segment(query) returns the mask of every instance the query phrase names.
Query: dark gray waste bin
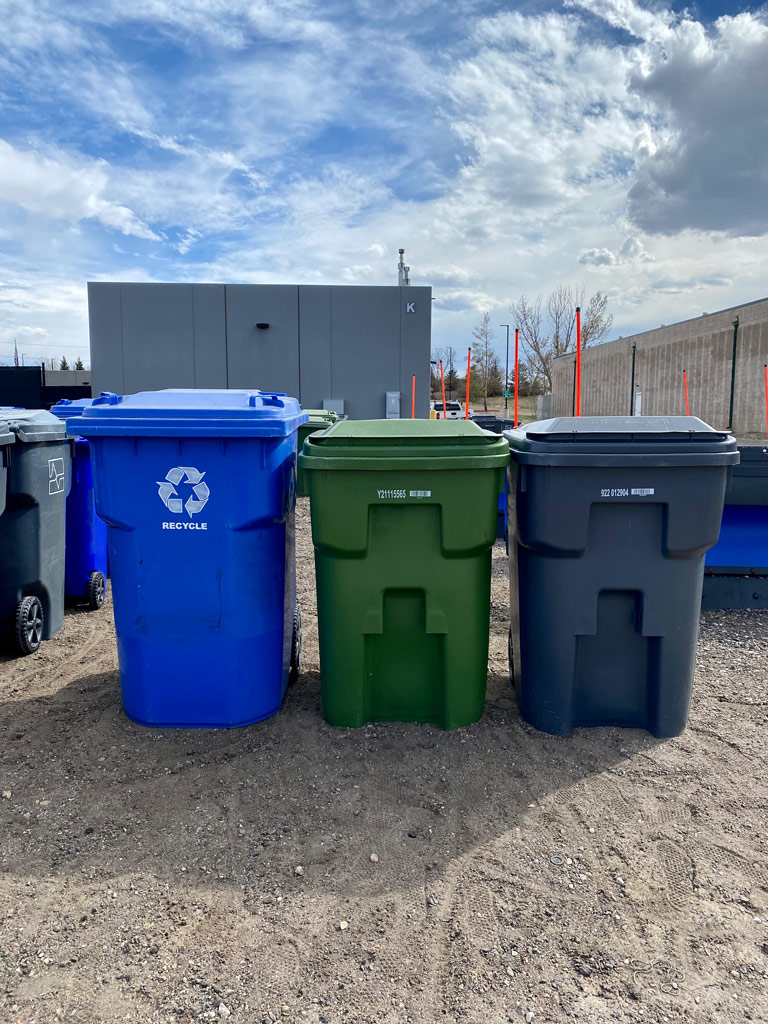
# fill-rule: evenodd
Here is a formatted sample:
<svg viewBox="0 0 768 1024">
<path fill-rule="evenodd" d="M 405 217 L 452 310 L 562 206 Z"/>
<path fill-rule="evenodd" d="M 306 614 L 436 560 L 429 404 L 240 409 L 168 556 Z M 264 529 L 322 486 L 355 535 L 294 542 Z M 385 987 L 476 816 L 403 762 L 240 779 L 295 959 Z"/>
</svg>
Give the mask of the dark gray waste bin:
<svg viewBox="0 0 768 1024">
<path fill-rule="evenodd" d="M 739 459 L 735 439 L 693 417 L 571 417 L 541 421 L 506 433 L 511 452 L 508 507 L 511 604 L 510 663 L 523 719 L 545 732 L 567 735 L 574 726 L 604 725 L 642 727 L 659 737 L 675 736 L 685 728 L 690 702 L 705 553 L 717 540 L 729 470 Z"/>
<path fill-rule="evenodd" d="M 62 626 L 64 612 L 65 504 L 70 489 L 71 467 L 71 451 L 64 422 L 45 410 L 7 410 L 4 414 L 15 442 L 7 448 L 6 508 L 0 519 L 0 631 L 12 634 L 19 652 L 32 654 L 43 640 L 51 638 Z"/>
</svg>

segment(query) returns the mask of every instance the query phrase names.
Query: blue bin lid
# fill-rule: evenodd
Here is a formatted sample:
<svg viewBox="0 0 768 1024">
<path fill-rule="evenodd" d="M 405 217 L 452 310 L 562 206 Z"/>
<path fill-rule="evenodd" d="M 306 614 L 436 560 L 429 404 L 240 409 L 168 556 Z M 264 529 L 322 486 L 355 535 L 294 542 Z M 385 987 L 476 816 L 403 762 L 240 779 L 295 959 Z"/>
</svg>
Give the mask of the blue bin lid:
<svg viewBox="0 0 768 1024">
<path fill-rule="evenodd" d="M 71 399 L 62 399 L 52 406 L 50 412 L 62 419 L 66 420 L 72 417 L 81 415 L 84 408 L 88 407 L 93 403 L 94 399 L 90 398 Z"/>
<path fill-rule="evenodd" d="M 292 433 L 310 417 L 301 409 L 297 399 L 275 392 L 236 390 L 169 389 L 123 396 L 105 392 L 84 408 L 77 420 L 76 431 L 84 437 L 119 436 L 225 437 L 282 437 Z"/>
</svg>

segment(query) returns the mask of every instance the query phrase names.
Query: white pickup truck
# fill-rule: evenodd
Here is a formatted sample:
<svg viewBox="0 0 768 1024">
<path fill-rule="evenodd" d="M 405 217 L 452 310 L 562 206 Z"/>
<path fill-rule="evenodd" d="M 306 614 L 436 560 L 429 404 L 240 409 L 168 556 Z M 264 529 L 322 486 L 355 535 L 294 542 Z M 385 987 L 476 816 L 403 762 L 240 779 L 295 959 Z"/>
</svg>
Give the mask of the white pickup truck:
<svg viewBox="0 0 768 1024">
<path fill-rule="evenodd" d="M 465 413 L 464 408 L 459 401 L 446 400 L 446 413 L 443 412 L 443 402 L 431 402 L 430 407 L 435 413 L 435 418 L 440 419 L 465 419 Z M 470 408 L 469 415 L 473 415 L 473 410 Z"/>
</svg>

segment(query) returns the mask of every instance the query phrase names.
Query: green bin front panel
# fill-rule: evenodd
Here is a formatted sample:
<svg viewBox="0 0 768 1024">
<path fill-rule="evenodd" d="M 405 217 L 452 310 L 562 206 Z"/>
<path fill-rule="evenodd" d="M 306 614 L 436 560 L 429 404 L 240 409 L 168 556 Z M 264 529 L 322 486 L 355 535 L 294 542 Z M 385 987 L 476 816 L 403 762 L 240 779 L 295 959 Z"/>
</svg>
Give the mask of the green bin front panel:
<svg viewBox="0 0 768 1024">
<path fill-rule="evenodd" d="M 432 722 L 448 730 L 471 724 L 481 716 L 485 699 L 489 634 L 491 551 L 495 538 L 498 494 L 504 487 L 504 467 L 479 469 L 308 470 L 316 564 L 323 717 L 335 726 L 358 727 L 370 721 Z"/>
</svg>

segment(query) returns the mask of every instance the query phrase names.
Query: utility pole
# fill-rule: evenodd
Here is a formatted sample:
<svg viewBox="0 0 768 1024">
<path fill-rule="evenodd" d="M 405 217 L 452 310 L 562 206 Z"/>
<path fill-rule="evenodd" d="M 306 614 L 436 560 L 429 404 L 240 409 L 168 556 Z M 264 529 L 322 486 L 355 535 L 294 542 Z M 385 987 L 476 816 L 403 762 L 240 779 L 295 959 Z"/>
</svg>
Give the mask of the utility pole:
<svg viewBox="0 0 768 1024">
<path fill-rule="evenodd" d="M 506 412 L 508 410 L 509 374 L 508 376 L 509 362 L 509 332 L 510 328 L 508 324 L 499 325 L 506 328 L 506 347 L 505 370 L 505 375 L 504 392 L 505 402 L 504 406 Z"/>
</svg>

